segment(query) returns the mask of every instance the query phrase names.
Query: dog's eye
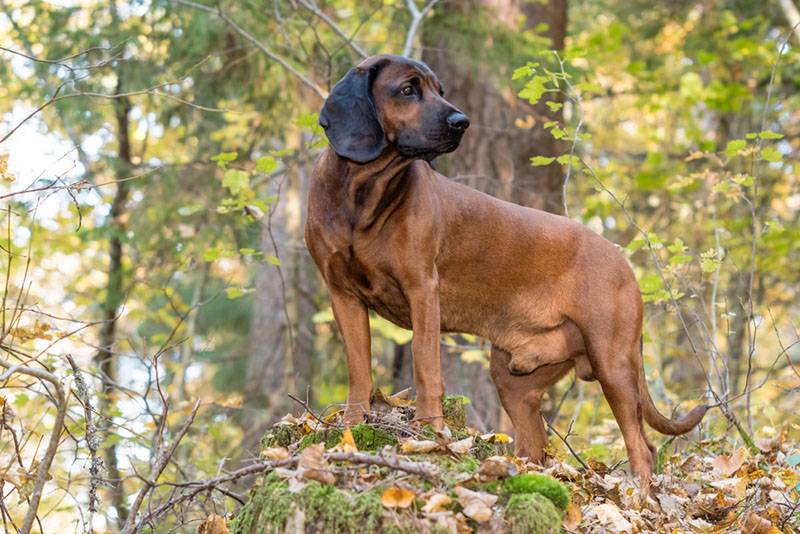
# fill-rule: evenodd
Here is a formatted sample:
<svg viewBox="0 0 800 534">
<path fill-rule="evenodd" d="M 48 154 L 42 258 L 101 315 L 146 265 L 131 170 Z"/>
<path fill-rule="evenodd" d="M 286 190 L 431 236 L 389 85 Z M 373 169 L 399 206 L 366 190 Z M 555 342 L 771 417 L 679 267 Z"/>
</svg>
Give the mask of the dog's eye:
<svg viewBox="0 0 800 534">
<path fill-rule="evenodd" d="M 407 85 L 401 89 L 401 93 L 406 96 L 411 96 L 415 94 L 415 90 L 414 89 L 411 85 Z"/>
</svg>

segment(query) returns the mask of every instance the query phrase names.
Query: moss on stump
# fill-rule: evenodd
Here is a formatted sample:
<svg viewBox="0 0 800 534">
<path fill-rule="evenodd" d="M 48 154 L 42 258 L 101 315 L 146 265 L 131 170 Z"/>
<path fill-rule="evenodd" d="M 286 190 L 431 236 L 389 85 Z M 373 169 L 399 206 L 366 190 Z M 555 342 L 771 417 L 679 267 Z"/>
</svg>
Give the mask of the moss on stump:
<svg viewBox="0 0 800 534">
<path fill-rule="evenodd" d="M 550 500 L 560 511 L 565 511 L 570 501 L 570 493 L 564 484 L 549 476 L 538 474 L 522 474 L 507 479 L 504 487 L 506 492 L 513 495 L 534 494 L 538 494 L 543 496 Z"/>
<path fill-rule="evenodd" d="M 511 534 L 556 534 L 560 531 L 562 520 L 562 514 L 549 499 L 538 493 L 520 493 L 511 496 L 505 510 L 505 518 L 509 526 Z"/>
</svg>

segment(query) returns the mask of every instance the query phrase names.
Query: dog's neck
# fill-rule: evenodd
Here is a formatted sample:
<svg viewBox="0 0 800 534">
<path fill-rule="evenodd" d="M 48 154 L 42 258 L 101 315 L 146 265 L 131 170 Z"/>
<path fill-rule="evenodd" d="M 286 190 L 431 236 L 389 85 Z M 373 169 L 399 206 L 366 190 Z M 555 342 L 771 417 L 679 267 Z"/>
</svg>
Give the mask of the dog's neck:
<svg viewBox="0 0 800 534">
<path fill-rule="evenodd" d="M 371 162 L 360 164 L 338 156 L 330 147 L 323 158 L 333 158 L 336 164 L 329 167 L 337 170 L 327 179 L 337 181 L 334 186 L 345 193 L 345 201 L 351 224 L 355 230 L 367 230 L 383 223 L 396 204 L 402 201 L 407 185 L 406 174 L 415 160 L 398 154 L 393 150 L 388 150 Z"/>
</svg>

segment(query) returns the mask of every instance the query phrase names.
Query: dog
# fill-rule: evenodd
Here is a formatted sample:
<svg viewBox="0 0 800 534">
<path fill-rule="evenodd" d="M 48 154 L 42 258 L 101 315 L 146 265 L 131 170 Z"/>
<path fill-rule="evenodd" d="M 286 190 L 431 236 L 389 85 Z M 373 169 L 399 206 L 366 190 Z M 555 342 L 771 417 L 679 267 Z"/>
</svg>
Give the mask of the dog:
<svg viewBox="0 0 800 534">
<path fill-rule="evenodd" d="M 330 292 L 333 312 L 347 352 L 349 390 L 344 419 L 348 425 L 361 421 L 369 409 L 372 386 L 368 309 L 413 333 L 412 348 L 417 421 L 441 428 L 444 388 L 440 358 L 440 332 L 462 332 L 482 336 L 492 342 L 490 371 L 502 403 L 515 428 L 516 454 L 542 462 L 547 441 L 539 406 L 543 393 L 573 368 L 582 380 L 598 380 L 621 430 L 633 473 L 648 484 L 657 452 L 644 432 L 643 419 L 661 434 L 684 434 L 701 421 L 708 407 L 698 406 L 682 418 L 671 420 L 658 413 L 647 388 L 641 352 L 643 305 L 637 281 L 625 257 L 610 242 L 569 218 L 505 202 L 446 178 L 431 167 L 432 159 L 456 149 L 469 125 L 469 117 L 445 99 L 441 82 L 426 64 L 400 56 L 380 55 L 367 58 L 335 84 L 320 113 L 319 122 L 330 142 L 314 167 L 309 193 L 305 242 Z"/>
</svg>

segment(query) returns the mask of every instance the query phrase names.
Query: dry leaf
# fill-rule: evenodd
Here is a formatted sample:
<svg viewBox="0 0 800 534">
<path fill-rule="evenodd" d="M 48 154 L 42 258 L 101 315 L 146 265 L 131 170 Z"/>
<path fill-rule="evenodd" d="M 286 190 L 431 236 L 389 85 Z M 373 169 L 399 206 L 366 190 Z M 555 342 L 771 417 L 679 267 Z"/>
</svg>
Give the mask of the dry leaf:
<svg viewBox="0 0 800 534">
<path fill-rule="evenodd" d="M 457 454 L 467 454 L 472 447 L 474 443 L 474 438 L 471 436 L 454 442 L 447 445 L 447 448 L 451 451 Z"/>
<path fill-rule="evenodd" d="M 302 477 L 310 480 L 314 480 L 326 484 L 335 484 L 335 476 L 330 472 L 328 464 L 323 455 L 325 451 L 323 442 L 306 447 L 301 454 L 298 463 L 298 474 Z"/>
<path fill-rule="evenodd" d="M 411 453 L 427 453 L 437 449 L 439 445 L 436 441 L 428 440 L 419 440 L 410 439 L 401 443 L 401 452 L 408 454 Z"/>
<path fill-rule="evenodd" d="M 751 534 L 781 534 L 781 531 L 777 527 L 773 526 L 771 522 L 761 517 L 752 511 L 747 517 L 745 524 L 745 531 Z"/>
<path fill-rule="evenodd" d="M 413 492 L 405 488 L 397 487 L 390 487 L 383 492 L 381 499 L 383 506 L 390 508 L 408 508 L 413 503 L 415 496 Z"/>
<path fill-rule="evenodd" d="M 423 513 L 433 513 L 440 512 L 444 511 L 444 507 L 452 502 L 451 498 L 445 494 L 439 493 L 434 493 L 428 500 L 426 504 L 422 508 Z"/>
<path fill-rule="evenodd" d="M 197 534 L 229 534 L 229 530 L 223 517 L 215 514 L 210 514 L 198 527 Z"/>
<path fill-rule="evenodd" d="M 567 506 L 562 523 L 563 528 L 569 531 L 573 531 L 577 529 L 581 523 L 582 519 L 582 514 L 580 506 L 571 501 Z"/>
<path fill-rule="evenodd" d="M 731 455 L 721 455 L 717 457 L 712 461 L 713 469 L 713 474 L 720 476 L 729 477 L 738 471 L 743 464 L 747 457 L 747 452 L 745 448 L 740 448 Z"/>
<path fill-rule="evenodd" d="M 477 492 L 457 485 L 454 489 L 459 498 L 459 502 L 463 508 L 464 515 L 479 522 L 484 522 L 489 520 L 492 516 L 492 507 L 498 499 L 497 495 L 481 492 Z"/>
<path fill-rule="evenodd" d="M 277 460 L 288 459 L 290 456 L 289 452 L 286 448 L 282 447 L 270 447 L 262 450 L 261 452 L 261 456 L 267 459 L 273 460 Z"/>
<path fill-rule="evenodd" d="M 619 508 L 614 503 L 605 503 L 592 507 L 587 513 L 587 518 L 594 517 L 610 532 L 619 533 L 632 533 L 634 527 L 622 514 Z"/>
<path fill-rule="evenodd" d="M 339 442 L 333 449 L 334 450 L 340 452 L 350 453 L 359 451 L 356 445 L 350 428 L 345 429 Z"/>
<path fill-rule="evenodd" d="M 493 456 L 488 458 L 480 465 L 479 472 L 480 475 L 485 478 L 503 478 L 515 475 L 518 471 L 515 464 L 503 456 Z"/>
</svg>

